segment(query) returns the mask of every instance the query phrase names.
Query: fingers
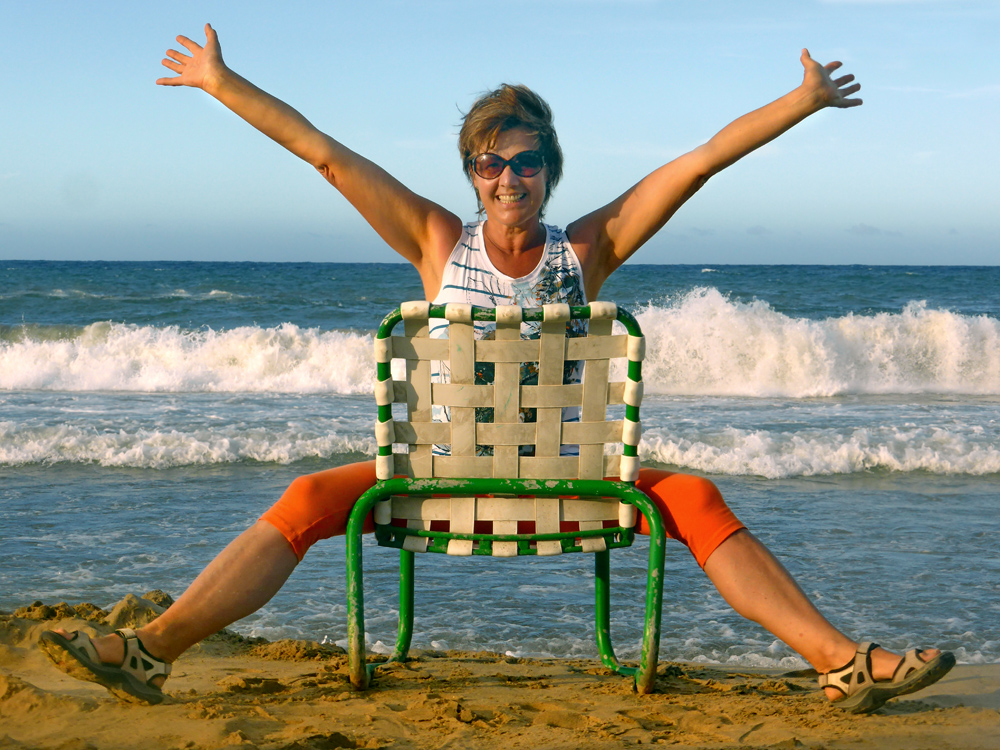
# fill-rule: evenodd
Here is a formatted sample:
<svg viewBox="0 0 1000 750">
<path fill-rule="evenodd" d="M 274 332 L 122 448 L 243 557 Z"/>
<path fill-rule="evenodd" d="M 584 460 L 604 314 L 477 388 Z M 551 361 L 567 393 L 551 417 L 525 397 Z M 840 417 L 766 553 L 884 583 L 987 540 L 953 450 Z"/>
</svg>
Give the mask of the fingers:
<svg viewBox="0 0 1000 750">
<path fill-rule="evenodd" d="M 163 66 L 179 74 L 178 77 L 166 77 L 157 79 L 155 84 L 159 85 L 174 86 L 183 85 L 181 76 L 183 72 L 183 68 L 181 64 L 169 59 L 165 58 L 160 62 Z"/>
<path fill-rule="evenodd" d="M 852 99 L 847 97 L 858 92 L 862 86 L 859 82 L 839 90 L 835 98 L 831 101 L 831 105 L 840 108 L 846 108 L 859 106 L 863 103 L 863 99 Z"/>
<path fill-rule="evenodd" d="M 172 49 L 168 49 L 166 53 L 167 56 L 178 62 L 184 63 L 191 60 L 191 57 Z"/>
<path fill-rule="evenodd" d="M 183 35 L 176 36 L 176 41 L 192 53 L 201 50 L 202 46 Z"/>
<path fill-rule="evenodd" d="M 853 74 L 849 74 L 833 81 L 832 83 L 839 88 L 840 87 L 854 80 L 855 76 Z"/>
<path fill-rule="evenodd" d="M 829 74 L 843 66 L 843 63 L 840 61 L 833 61 L 823 66 Z"/>
</svg>

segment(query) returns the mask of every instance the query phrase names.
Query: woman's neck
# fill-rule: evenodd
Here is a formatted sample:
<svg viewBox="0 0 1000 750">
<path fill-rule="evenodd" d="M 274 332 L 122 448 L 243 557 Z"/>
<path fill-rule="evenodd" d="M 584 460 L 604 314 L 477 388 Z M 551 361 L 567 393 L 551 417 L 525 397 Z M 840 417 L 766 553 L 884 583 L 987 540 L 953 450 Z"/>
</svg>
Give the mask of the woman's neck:
<svg viewBox="0 0 1000 750">
<path fill-rule="evenodd" d="M 487 220 L 482 229 L 485 249 L 495 268 L 505 274 L 514 278 L 519 278 L 528 274 L 535 269 L 543 252 L 547 236 L 545 228 L 540 222 L 536 222 L 531 229 L 527 230 L 515 227 L 503 227 Z M 493 235 L 497 227 L 501 228 L 498 236 Z"/>
<path fill-rule="evenodd" d="M 509 227 L 487 220 L 483 226 L 483 235 L 492 250 L 511 255 L 516 255 L 532 251 L 544 246 L 546 238 L 546 231 L 544 225 L 538 220 L 528 228 L 518 227 Z"/>
</svg>

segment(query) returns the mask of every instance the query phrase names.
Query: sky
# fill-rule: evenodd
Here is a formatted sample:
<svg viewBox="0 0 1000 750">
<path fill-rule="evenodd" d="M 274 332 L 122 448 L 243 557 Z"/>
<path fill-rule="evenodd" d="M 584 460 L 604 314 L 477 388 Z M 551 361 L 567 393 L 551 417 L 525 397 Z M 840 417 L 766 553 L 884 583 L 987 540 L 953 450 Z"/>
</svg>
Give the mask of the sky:
<svg viewBox="0 0 1000 750">
<path fill-rule="evenodd" d="M 394 261 L 399 258 L 313 169 L 265 138 L 201 91 L 153 85 L 166 71 L 159 62 L 178 33 L 203 43 L 206 20 L 218 31 L 227 65 L 298 109 L 320 129 L 384 167 L 410 188 L 469 220 L 476 216 L 475 197 L 462 172 L 455 142 L 462 114 L 479 94 L 504 82 L 527 84 L 550 102 L 566 159 L 563 179 L 548 206 L 546 220 L 562 226 L 612 200 L 653 169 L 705 142 L 728 122 L 794 89 L 801 81 L 800 49 L 806 46 L 817 61 L 841 60 L 862 84 L 863 107 L 820 112 L 709 181 L 633 259 L 645 263 L 998 264 L 1000 254 L 1000 0 L 541 0 L 507 3 L 448 0 L 339 2 L 65 2 L 0 0 L 0 259 L 59 260 Z"/>
</svg>

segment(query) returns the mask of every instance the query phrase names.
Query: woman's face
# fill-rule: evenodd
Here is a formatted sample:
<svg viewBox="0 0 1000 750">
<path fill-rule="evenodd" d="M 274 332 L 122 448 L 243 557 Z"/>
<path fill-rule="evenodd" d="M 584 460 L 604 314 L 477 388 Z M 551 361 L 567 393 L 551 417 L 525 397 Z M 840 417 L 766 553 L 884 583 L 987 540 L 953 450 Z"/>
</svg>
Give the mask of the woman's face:
<svg viewBox="0 0 1000 750">
<path fill-rule="evenodd" d="M 497 178 L 484 179 L 473 171 L 473 184 L 483 205 L 488 220 L 510 227 L 533 228 L 538 221 L 540 212 L 545 200 L 547 172 L 545 168 L 532 177 L 519 177 L 508 164 Z M 539 147 L 538 139 L 521 127 L 499 133 L 496 145 L 488 151 L 508 160 L 524 151 L 536 151 Z"/>
</svg>

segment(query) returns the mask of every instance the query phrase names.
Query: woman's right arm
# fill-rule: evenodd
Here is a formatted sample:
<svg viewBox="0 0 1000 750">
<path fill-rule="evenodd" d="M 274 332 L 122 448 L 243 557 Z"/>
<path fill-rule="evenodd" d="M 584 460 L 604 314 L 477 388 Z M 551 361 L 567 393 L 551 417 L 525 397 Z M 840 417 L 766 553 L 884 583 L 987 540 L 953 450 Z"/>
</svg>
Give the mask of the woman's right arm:
<svg viewBox="0 0 1000 750">
<path fill-rule="evenodd" d="M 352 151 L 316 128 L 298 111 L 244 79 L 225 65 L 217 35 L 210 25 L 206 24 L 206 44 L 202 46 L 182 35 L 176 39 L 191 55 L 169 49 L 162 64 L 179 75 L 156 80 L 159 85 L 196 87 L 211 95 L 258 130 L 313 166 L 354 206 L 385 241 L 419 270 L 428 296 L 432 298 L 436 292 L 445 263 L 461 232 L 462 224 L 457 216 L 411 191 L 377 165 Z"/>
</svg>

